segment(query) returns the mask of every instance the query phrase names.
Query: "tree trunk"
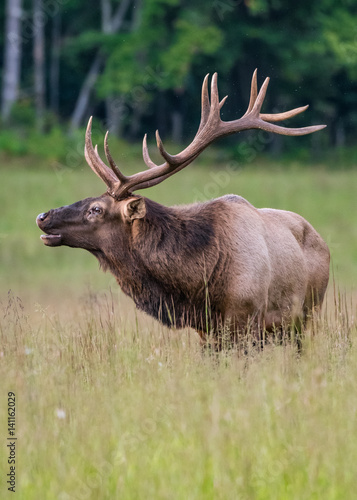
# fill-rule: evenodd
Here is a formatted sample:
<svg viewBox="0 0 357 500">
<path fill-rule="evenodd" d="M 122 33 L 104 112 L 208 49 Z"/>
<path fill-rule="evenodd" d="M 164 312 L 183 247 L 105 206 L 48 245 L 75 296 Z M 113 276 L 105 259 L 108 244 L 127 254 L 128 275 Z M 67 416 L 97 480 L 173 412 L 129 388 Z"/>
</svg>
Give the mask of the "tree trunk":
<svg viewBox="0 0 357 500">
<path fill-rule="evenodd" d="M 59 115 L 59 88 L 60 66 L 60 53 L 61 31 L 61 11 L 59 11 L 53 16 L 52 27 L 51 53 L 50 76 L 50 107 L 54 114 Z"/>
<path fill-rule="evenodd" d="M 35 94 L 36 122 L 37 129 L 41 132 L 43 132 L 44 126 L 45 104 L 45 95 L 46 91 L 45 78 L 45 44 L 44 31 L 45 23 L 42 0 L 33 0 L 33 13 L 34 35 L 33 55 L 34 59 Z"/>
<path fill-rule="evenodd" d="M 101 66 L 104 62 L 105 59 L 103 54 L 99 50 L 93 61 L 86 78 L 83 84 L 72 115 L 70 125 L 70 133 L 79 128 L 82 122 L 88 106 L 90 95 L 99 75 Z M 123 24 L 125 16 L 132 0 L 122 0 L 114 15 L 111 23 L 112 27 L 112 33 L 118 32 L 121 28 Z"/>
<path fill-rule="evenodd" d="M 80 91 L 71 120 L 69 129 L 71 134 L 75 130 L 79 128 L 81 124 L 86 111 L 88 106 L 89 99 L 92 89 L 94 85 L 97 80 L 104 58 L 102 54 L 99 51 L 93 61 L 89 71 Z"/>
<path fill-rule="evenodd" d="M 2 89 L 2 117 L 5 123 L 9 119 L 13 105 L 17 102 L 20 82 L 21 66 L 21 54 L 22 50 L 21 31 L 22 0 L 6 0 L 6 16 L 5 39 L 4 63 Z"/>
<path fill-rule="evenodd" d="M 344 147 L 346 144 L 346 134 L 343 121 L 340 117 L 337 122 L 335 128 L 335 146 L 338 148 Z"/>
<path fill-rule="evenodd" d="M 112 21 L 111 19 L 112 15 L 111 0 L 101 0 L 101 4 L 102 24 L 102 31 L 107 34 L 112 32 Z"/>
<path fill-rule="evenodd" d="M 132 140 L 136 140 L 138 136 L 140 128 L 142 116 L 142 110 L 140 106 L 136 105 L 134 105 L 132 111 L 132 113 L 130 121 L 129 134 L 129 138 Z"/>
<path fill-rule="evenodd" d="M 172 138 L 173 142 L 177 144 L 181 144 L 183 140 L 183 129 L 185 101 L 184 100 L 184 91 L 181 89 L 177 89 L 175 93 L 176 95 L 173 112 L 171 113 L 172 127 Z"/>
<path fill-rule="evenodd" d="M 115 134 L 115 136 L 120 127 L 120 117 L 116 111 L 115 104 L 115 99 L 112 95 L 108 95 L 105 100 L 106 114 L 106 129 Z M 111 18 L 112 16 L 111 0 L 101 0 L 102 22 L 102 29 L 103 33 L 108 34 L 113 33 L 113 27 Z"/>
<path fill-rule="evenodd" d="M 138 103 L 132 102 L 132 114 L 130 122 L 129 133 L 129 138 L 134 141 L 137 137 L 140 129 L 141 121 L 143 113 L 143 107 Z M 131 25 L 131 31 L 134 32 L 138 30 L 141 22 L 142 4 L 142 0 L 134 0 L 134 7 L 132 20 Z M 138 53 L 137 57 L 143 69 L 144 69 L 144 62 L 142 54 Z"/>
<path fill-rule="evenodd" d="M 172 113 L 172 141 L 176 144 L 182 144 L 183 140 L 183 115 L 181 111 L 177 110 L 173 112 Z"/>
</svg>

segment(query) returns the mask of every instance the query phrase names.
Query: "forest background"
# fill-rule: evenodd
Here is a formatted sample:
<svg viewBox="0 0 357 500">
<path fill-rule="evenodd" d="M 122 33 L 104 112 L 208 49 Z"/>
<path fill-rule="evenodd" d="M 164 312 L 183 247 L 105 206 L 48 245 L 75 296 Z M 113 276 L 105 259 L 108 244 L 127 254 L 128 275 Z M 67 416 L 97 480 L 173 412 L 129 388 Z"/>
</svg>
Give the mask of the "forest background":
<svg viewBox="0 0 357 500">
<path fill-rule="evenodd" d="M 287 2 L 282 0 L 197 0 L 193 2 L 174 0 L 103 0 L 96 2 L 77 0 L 0 0 L 0 61 L 2 89 L 1 104 L 0 150 L 11 155 L 35 154 L 48 160 L 76 164 L 70 151 L 82 135 L 75 135 L 92 114 L 99 118 L 103 130 L 109 129 L 113 135 L 132 142 L 139 141 L 146 132 L 151 134 L 158 128 L 163 138 L 178 144 L 191 141 L 199 120 L 199 101 L 200 87 L 205 74 L 218 71 L 220 93 L 230 97 L 222 112 L 223 119 L 234 119 L 246 110 L 251 75 L 255 68 L 259 69 L 259 84 L 267 75 L 272 78 L 265 106 L 269 111 L 282 110 L 310 103 L 308 114 L 294 121 L 298 126 L 303 123 L 327 123 L 328 132 L 297 141 L 275 136 L 265 148 L 269 154 L 278 155 L 288 151 L 292 157 L 308 155 L 330 157 L 330 151 L 354 145 L 357 131 L 357 2 L 353 0 L 335 0 Z M 250 152 L 231 139 L 224 145 L 232 157 L 245 161 Z"/>
</svg>

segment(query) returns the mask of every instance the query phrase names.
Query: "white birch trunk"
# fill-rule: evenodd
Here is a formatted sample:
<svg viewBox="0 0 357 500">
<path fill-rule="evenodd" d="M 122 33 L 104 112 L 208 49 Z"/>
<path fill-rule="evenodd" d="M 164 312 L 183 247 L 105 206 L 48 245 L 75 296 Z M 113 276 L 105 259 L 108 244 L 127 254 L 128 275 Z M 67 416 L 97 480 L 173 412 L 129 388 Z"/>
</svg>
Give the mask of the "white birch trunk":
<svg viewBox="0 0 357 500">
<path fill-rule="evenodd" d="M 2 87 L 2 118 L 5 123 L 9 119 L 13 105 L 17 102 L 19 92 L 21 69 L 21 55 L 22 51 L 21 28 L 22 6 L 22 0 L 6 0 L 6 15 L 5 38 L 4 65 Z"/>
<path fill-rule="evenodd" d="M 51 52 L 50 75 L 50 106 L 52 111 L 57 115 L 59 114 L 59 89 L 60 67 L 60 54 L 61 32 L 61 23 L 62 19 L 61 14 L 61 10 L 54 15 L 52 22 Z"/>
<path fill-rule="evenodd" d="M 44 127 L 45 103 L 46 88 L 45 79 L 45 38 L 44 36 L 45 20 L 42 0 L 33 0 L 33 13 L 34 35 L 33 53 L 34 63 L 34 84 L 35 96 L 36 122 L 37 128 L 41 133 Z"/>
<path fill-rule="evenodd" d="M 70 133 L 79 128 L 82 122 L 87 109 L 91 93 L 100 73 L 101 67 L 104 62 L 104 57 L 99 50 L 94 59 L 82 86 L 70 122 Z M 112 20 L 111 21 L 111 32 L 114 33 L 120 31 L 126 14 L 132 0 L 122 0 L 116 11 Z M 104 8 L 108 10 L 108 4 Z M 104 16 L 108 16 L 107 12 Z"/>
</svg>

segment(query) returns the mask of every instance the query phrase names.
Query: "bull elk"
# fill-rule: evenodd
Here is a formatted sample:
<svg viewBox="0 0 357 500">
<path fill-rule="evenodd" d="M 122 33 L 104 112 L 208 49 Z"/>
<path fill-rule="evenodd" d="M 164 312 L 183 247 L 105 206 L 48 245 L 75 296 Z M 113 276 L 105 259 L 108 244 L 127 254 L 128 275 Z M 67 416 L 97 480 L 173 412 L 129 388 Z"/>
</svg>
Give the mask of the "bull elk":
<svg viewBox="0 0 357 500">
<path fill-rule="evenodd" d="M 259 92 L 257 88 L 257 75 L 255 70 L 252 78 L 250 100 L 247 111 L 241 118 L 227 122 L 220 119 L 220 111 L 228 96 L 219 101 L 216 73 L 212 76 L 210 97 L 208 89 L 208 74 L 203 81 L 201 119 L 197 133 L 191 144 L 177 155 L 171 155 L 165 150 L 158 132 L 156 132 L 157 146 L 164 160 L 163 164 L 157 165 L 149 157 L 146 134 L 143 141 L 143 159 L 149 169 L 126 177 L 116 164 L 109 151 L 107 133 L 103 144 L 110 169 L 103 161 L 93 146 L 91 137 L 92 117 L 89 121 L 85 137 L 85 158 L 90 167 L 107 184 L 107 191 L 99 197 L 87 199 L 38 215 L 37 226 L 47 234 L 40 236 L 45 245 L 52 247 L 63 245 L 87 250 L 97 257 L 103 269 L 112 271 L 123 291 L 133 299 L 137 307 L 169 326 L 179 328 L 187 326 L 194 327 L 204 341 L 209 335 L 218 340 L 222 328 L 235 340 L 248 328 L 259 335 L 290 324 L 304 321 L 314 307 L 319 308 L 322 304 L 329 277 L 329 249 L 315 229 L 300 215 L 287 211 L 271 209 L 257 209 L 239 195 L 227 195 L 207 202 L 184 206 L 166 207 L 133 192 L 156 185 L 189 165 L 210 144 L 216 139 L 245 130 L 256 129 L 291 136 L 308 134 L 323 129 L 324 125 L 295 128 L 285 128 L 274 123 L 302 113 L 308 106 L 277 114 L 262 114 L 261 109 L 269 81 L 267 77 Z"/>
</svg>

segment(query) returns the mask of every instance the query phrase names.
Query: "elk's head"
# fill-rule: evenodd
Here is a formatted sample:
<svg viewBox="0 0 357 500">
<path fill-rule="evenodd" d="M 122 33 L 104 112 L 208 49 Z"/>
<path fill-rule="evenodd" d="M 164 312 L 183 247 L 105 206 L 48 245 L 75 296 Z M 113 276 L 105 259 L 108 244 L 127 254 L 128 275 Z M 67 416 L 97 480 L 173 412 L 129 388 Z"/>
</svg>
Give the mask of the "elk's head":
<svg viewBox="0 0 357 500">
<path fill-rule="evenodd" d="M 124 231 L 137 219 L 144 218 L 146 211 L 145 201 L 143 197 L 131 196 L 123 200 L 117 201 L 107 193 L 97 198 L 88 198 L 66 206 L 38 215 L 37 224 L 41 230 L 47 233 L 40 237 L 46 246 L 58 246 L 63 245 L 85 249 L 91 251 L 100 250 L 109 237 L 118 233 L 118 228 L 122 225 Z"/>
<path fill-rule="evenodd" d="M 109 166 L 103 162 L 98 153 L 97 147 L 93 147 L 91 137 L 92 117 L 89 121 L 85 138 L 85 157 L 90 167 L 107 184 L 107 192 L 98 198 L 88 198 L 70 205 L 40 214 L 37 218 L 37 224 L 46 234 L 41 237 L 47 246 L 57 246 L 64 245 L 86 249 L 94 253 L 102 251 L 115 234 L 117 245 L 121 240 L 124 246 L 134 226 L 145 219 L 147 207 L 145 198 L 133 195 L 134 191 L 156 185 L 188 165 L 210 144 L 218 138 L 245 130 L 258 128 L 270 132 L 286 135 L 304 135 L 322 129 L 324 125 L 299 128 L 287 128 L 279 126 L 274 123 L 294 116 L 305 110 L 307 106 L 276 114 L 261 114 L 261 110 L 270 78 L 265 80 L 259 92 L 257 88 L 257 74 L 255 70 L 252 79 L 250 101 L 246 113 L 239 119 L 227 122 L 221 120 L 220 111 L 227 97 L 219 101 L 217 83 L 217 73 L 213 75 L 211 86 L 211 99 L 208 90 L 208 74 L 205 78 L 202 87 L 202 98 L 201 121 L 195 137 L 191 144 L 177 155 L 170 155 L 164 148 L 158 132 L 156 132 L 157 145 L 165 162 L 158 166 L 151 160 L 148 152 L 146 134 L 143 141 L 143 157 L 148 169 L 130 176 L 125 176 L 118 167 L 111 156 L 108 145 L 108 132 L 105 137 L 104 146 L 106 156 Z"/>
</svg>

